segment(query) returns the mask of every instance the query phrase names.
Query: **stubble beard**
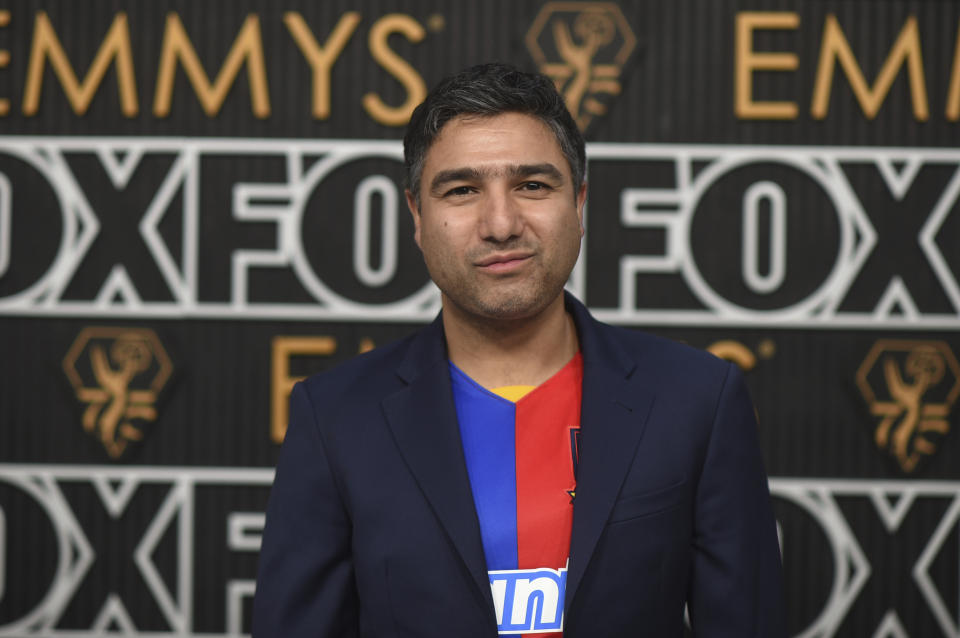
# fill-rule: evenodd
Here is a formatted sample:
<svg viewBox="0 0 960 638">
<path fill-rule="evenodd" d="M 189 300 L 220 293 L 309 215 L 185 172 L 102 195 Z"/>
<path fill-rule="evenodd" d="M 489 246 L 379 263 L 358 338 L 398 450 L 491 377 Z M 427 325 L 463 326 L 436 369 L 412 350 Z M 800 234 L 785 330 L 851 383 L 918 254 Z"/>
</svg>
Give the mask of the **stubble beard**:
<svg viewBox="0 0 960 638">
<path fill-rule="evenodd" d="M 462 266 L 442 263 L 436 264 L 427 263 L 429 272 L 446 299 L 454 305 L 461 315 L 477 321 L 495 323 L 528 319 L 536 316 L 545 309 L 560 295 L 579 254 L 579 236 L 574 246 L 561 250 L 552 264 L 545 264 L 541 261 L 543 254 L 537 246 L 532 248 L 534 263 L 528 264 L 534 271 L 499 278 L 474 271 L 472 264 L 483 255 L 468 255 Z M 528 249 L 522 245 L 498 246 L 496 250 Z"/>
<path fill-rule="evenodd" d="M 444 295 L 462 311 L 475 317 L 495 321 L 524 319 L 538 314 L 559 291 L 562 287 L 550 287 L 541 277 L 522 286 L 512 285 L 510 281 L 490 282 L 486 285 L 462 286 L 444 291 Z"/>
</svg>

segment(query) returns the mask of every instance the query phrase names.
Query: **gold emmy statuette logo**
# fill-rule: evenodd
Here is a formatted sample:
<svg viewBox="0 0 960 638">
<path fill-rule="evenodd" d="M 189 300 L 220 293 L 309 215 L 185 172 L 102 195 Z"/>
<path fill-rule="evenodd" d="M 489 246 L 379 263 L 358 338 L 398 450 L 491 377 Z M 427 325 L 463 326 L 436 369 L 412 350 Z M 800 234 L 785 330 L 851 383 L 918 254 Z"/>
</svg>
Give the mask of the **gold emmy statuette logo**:
<svg viewBox="0 0 960 638">
<path fill-rule="evenodd" d="M 636 46 L 636 38 L 617 4 L 585 2 L 551 2 L 543 6 L 526 35 L 526 46 L 542 73 L 552 78 L 581 130 L 585 130 L 593 118 L 605 114 L 607 108 L 600 96 L 618 95 L 621 90 L 619 78 L 626 62 Z"/>
<path fill-rule="evenodd" d="M 63 368 L 75 391 L 78 400 L 87 406 L 83 413 L 82 422 L 85 431 L 98 437 L 111 458 L 120 458 L 130 443 L 142 440 L 144 434 L 142 423 L 155 421 L 157 417 L 155 405 L 158 395 L 172 373 L 172 365 L 157 336 L 152 330 L 138 328 L 88 327 L 82 330 L 70 348 L 63 362 Z"/>
<path fill-rule="evenodd" d="M 951 409 L 960 394 L 960 365 L 948 345 L 941 341 L 879 340 L 874 345 L 856 373 L 856 382 L 873 415 L 880 418 L 874 436 L 876 445 L 893 456 L 905 472 L 912 472 L 922 457 L 934 454 L 938 440 L 950 432 L 949 418 Z"/>
</svg>

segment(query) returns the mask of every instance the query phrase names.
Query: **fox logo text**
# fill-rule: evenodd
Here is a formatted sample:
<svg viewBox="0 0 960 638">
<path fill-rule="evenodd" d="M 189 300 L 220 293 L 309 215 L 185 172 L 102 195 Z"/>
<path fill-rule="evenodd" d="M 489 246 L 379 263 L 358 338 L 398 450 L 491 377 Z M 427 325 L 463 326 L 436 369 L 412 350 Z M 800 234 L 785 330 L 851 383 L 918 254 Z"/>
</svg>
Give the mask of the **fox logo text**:
<svg viewBox="0 0 960 638">
<path fill-rule="evenodd" d="M 567 574 L 566 567 L 559 570 L 543 568 L 537 569 L 488 571 L 494 602 L 499 635 L 562 631 L 563 604 Z"/>
</svg>

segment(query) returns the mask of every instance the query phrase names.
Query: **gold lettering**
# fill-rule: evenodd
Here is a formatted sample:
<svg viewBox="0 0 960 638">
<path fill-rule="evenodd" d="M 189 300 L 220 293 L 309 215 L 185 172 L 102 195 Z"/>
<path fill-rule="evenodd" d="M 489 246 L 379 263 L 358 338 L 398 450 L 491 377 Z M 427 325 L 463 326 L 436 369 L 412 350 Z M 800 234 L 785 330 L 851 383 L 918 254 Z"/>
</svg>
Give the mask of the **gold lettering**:
<svg viewBox="0 0 960 638">
<path fill-rule="evenodd" d="M 829 13 L 825 21 L 823 37 L 811 106 L 811 115 L 816 119 L 824 119 L 827 114 L 835 65 L 838 60 L 867 119 L 874 119 L 901 67 L 906 62 L 914 114 L 917 121 L 927 121 L 929 114 L 917 20 L 915 16 L 910 16 L 905 22 L 872 87 L 868 85 L 835 15 Z"/>
<path fill-rule="evenodd" d="M 960 120 L 960 23 L 958 23 L 958 28 L 956 34 L 956 40 L 946 105 L 946 117 L 948 121 L 955 121 Z"/>
<path fill-rule="evenodd" d="M 0 28 L 8 26 L 10 22 L 11 15 L 9 10 L 0 10 Z M 7 115 L 10 110 L 10 103 L 8 98 L 0 98 L 0 117 Z M 0 67 L 5 67 L 9 64 L 10 58 L 10 53 L 6 50 L 0 50 Z"/>
<path fill-rule="evenodd" d="M 789 71 L 796 70 L 798 66 L 798 57 L 793 53 L 759 53 L 753 50 L 753 32 L 757 29 L 796 29 L 800 23 L 799 14 L 792 12 L 739 12 L 736 17 L 735 42 L 735 114 L 740 119 L 796 119 L 799 109 L 795 102 L 785 101 L 753 101 L 753 72 L 757 70 L 778 71 Z"/>
<path fill-rule="evenodd" d="M 739 342 L 734 340 L 720 340 L 711 344 L 706 348 L 708 352 L 722 359 L 733 362 L 745 371 L 752 370 L 756 365 L 757 361 L 755 356 L 746 346 Z"/>
<path fill-rule="evenodd" d="M 25 86 L 25 93 L 22 106 L 24 115 L 31 116 L 37 112 L 41 95 L 45 60 L 49 59 L 52 68 L 56 74 L 75 113 L 80 116 L 86 112 L 112 61 L 116 60 L 119 94 L 122 113 L 127 117 L 134 117 L 139 112 L 127 16 L 124 12 L 117 13 L 83 81 L 78 80 L 46 12 L 37 11 L 34 33 Z"/>
<path fill-rule="evenodd" d="M 286 432 L 289 415 L 289 396 L 294 385 L 304 377 L 290 376 L 289 363 L 291 356 L 329 356 L 336 351 L 336 339 L 327 336 L 307 337 L 299 337 L 277 336 L 272 341 L 271 370 L 271 415 L 270 434 L 272 442 L 281 444 Z"/>
<path fill-rule="evenodd" d="M 344 13 L 322 47 L 317 42 L 299 12 L 285 12 L 284 22 L 312 70 L 312 114 L 314 118 L 322 120 L 330 116 L 330 70 L 362 18 L 359 12 L 348 12 Z"/>
<path fill-rule="evenodd" d="M 11 14 L 9 10 L 0 10 L 0 28 L 8 26 L 11 19 Z M 10 58 L 10 53 L 6 50 L 0 50 L 0 67 L 5 67 L 9 64 Z"/>
<path fill-rule="evenodd" d="M 170 112 L 177 62 L 180 62 L 207 116 L 213 117 L 218 113 L 231 87 L 245 61 L 250 88 L 252 111 L 257 118 L 267 118 L 271 111 L 259 19 L 254 13 L 248 15 L 228 53 L 223 64 L 212 85 L 202 65 L 179 17 L 175 12 L 169 12 L 167 18 L 161 52 L 153 110 L 155 117 L 166 117 Z"/>
<path fill-rule="evenodd" d="M 408 96 L 404 103 L 396 107 L 387 106 L 377 94 L 372 92 L 365 94 L 362 101 L 364 107 L 374 120 L 387 126 L 400 126 L 406 124 L 415 108 L 426 96 L 426 86 L 421 76 L 402 58 L 389 48 L 388 38 L 391 33 L 400 33 L 413 43 L 421 42 L 425 36 L 425 29 L 415 20 L 406 14 L 388 14 L 376 21 L 372 27 L 369 36 L 369 48 L 375 60 L 404 86 Z"/>
</svg>

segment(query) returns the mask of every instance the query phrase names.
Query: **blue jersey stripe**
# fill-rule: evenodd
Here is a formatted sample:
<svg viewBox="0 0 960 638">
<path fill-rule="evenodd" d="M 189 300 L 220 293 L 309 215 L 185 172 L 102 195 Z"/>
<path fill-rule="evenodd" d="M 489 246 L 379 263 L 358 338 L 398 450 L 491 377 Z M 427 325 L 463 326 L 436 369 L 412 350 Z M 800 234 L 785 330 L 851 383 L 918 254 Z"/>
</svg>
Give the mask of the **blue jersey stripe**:
<svg viewBox="0 0 960 638">
<path fill-rule="evenodd" d="M 469 478 L 479 522 L 488 570 L 512 570 L 518 568 L 515 430 L 515 404 L 487 391 L 450 363 L 452 387 Z"/>
</svg>

